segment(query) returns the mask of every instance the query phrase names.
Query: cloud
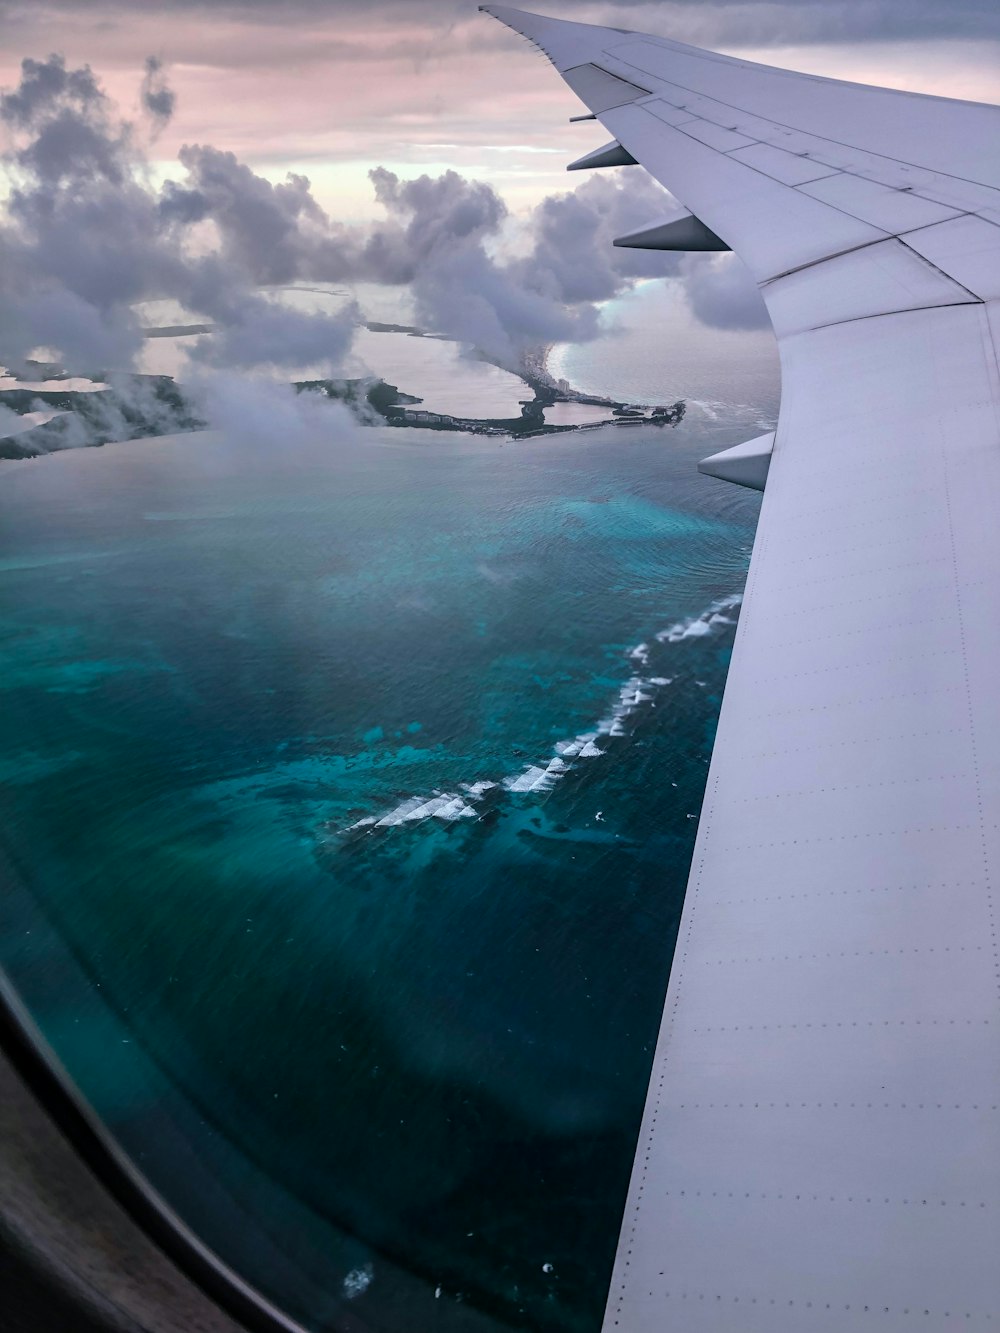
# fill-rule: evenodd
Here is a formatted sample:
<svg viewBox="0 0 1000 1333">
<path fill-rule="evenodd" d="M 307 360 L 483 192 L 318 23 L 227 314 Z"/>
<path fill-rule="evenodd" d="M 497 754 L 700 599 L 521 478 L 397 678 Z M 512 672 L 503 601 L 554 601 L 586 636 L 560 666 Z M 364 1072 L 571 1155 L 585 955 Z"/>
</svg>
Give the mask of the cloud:
<svg viewBox="0 0 1000 1333">
<path fill-rule="evenodd" d="M 467 180 L 455 172 L 404 182 L 382 167 L 371 173 L 378 197 L 389 214 L 389 225 L 373 227 L 359 253 L 357 273 L 377 282 L 408 282 L 416 299 L 418 318 L 430 329 L 471 343 L 503 363 L 516 368 L 527 349 L 560 341 L 585 341 L 601 334 L 598 304 L 617 296 L 639 278 L 674 277 L 684 286 L 691 309 L 705 324 L 729 330 L 767 327 L 763 303 L 745 268 L 732 256 L 692 256 L 612 247 L 614 237 L 653 223 L 677 204 L 667 192 L 640 168 L 591 175 L 574 189 L 547 197 L 523 220 L 524 254 L 500 258 L 498 240 L 508 210 L 489 184 Z"/>
<path fill-rule="evenodd" d="M 619 294 L 639 278 L 681 274 L 681 256 L 613 248 L 613 237 L 654 221 L 674 204 L 669 194 L 640 169 L 586 178 L 575 189 L 547 197 L 522 221 L 523 253 L 503 256 L 500 237 L 509 212 L 499 194 L 487 183 L 468 180 L 454 171 L 404 182 L 383 167 L 371 172 L 378 199 L 389 214 L 388 223 L 372 228 L 358 258 L 358 273 L 374 281 L 409 283 L 415 298 L 418 318 L 430 329 L 473 344 L 503 364 L 516 369 L 526 350 L 561 341 L 585 341 L 602 333 L 598 304 Z"/>
<path fill-rule="evenodd" d="M 991 0 L 951 0 L 947 5 L 935 0 L 801 0 L 624 0 L 619 4 L 586 4 L 586 21 L 620 23 L 697 44 L 738 44 L 783 45 L 802 42 L 860 42 L 928 38 L 1000 38 L 1000 12 Z M 584 18 L 579 5 L 572 6 L 572 17 Z M 560 16 L 570 17 L 570 6 L 563 4 Z"/>
<path fill-rule="evenodd" d="M 134 307 L 143 300 L 169 298 L 215 327 L 189 352 L 193 367 L 336 374 L 349 352 L 360 311 L 350 302 L 334 313 L 305 313 L 268 297 L 260 287 L 298 282 L 369 282 L 410 286 L 420 322 L 433 331 L 473 345 L 505 366 L 516 369 L 530 350 L 559 341 L 582 341 L 600 335 L 599 305 L 644 277 L 673 275 L 686 286 L 692 308 L 703 321 L 727 328 L 757 327 L 762 321 L 759 301 L 740 269 L 729 263 L 613 248 L 613 236 L 653 221 L 672 204 L 669 195 L 639 168 L 586 177 L 576 188 L 546 197 L 519 225 L 520 249 L 510 250 L 511 217 L 494 186 L 451 170 L 406 180 L 382 166 L 369 174 L 383 217 L 372 225 L 346 226 L 332 219 L 316 200 L 308 177 L 292 171 L 275 184 L 226 151 L 204 144 L 184 146 L 178 157 L 184 175 L 155 190 L 141 143 L 117 113 L 89 68 L 70 69 L 60 56 L 24 61 L 19 86 L 0 100 L 0 115 L 14 138 L 7 164 L 13 181 L 0 238 L 9 257 L 0 282 L 0 362 L 16 367 L 37 348 L 49 349 L 70 371 L 126 370 L 134 365 L 144 337 Z M 175 108 L 162 63 L 150 58 L 140 92 L 147 113 L 163 124 Z"/>
<path fill-rule="evenodd" d="M 160 134 L 157 156 L 172 161 L 183 144 L 214 144 L 276 181 L 278 166 L 311 175 L 314 195 L 333 217 L 344 220 L 375 216 L 365 172 L 382 161 L 404 176 L 448 167 L 494 181 L 510 207 L 520 210 L 561 187 L 563 160 L 577 155 L 588 130 L 566 126 L 567 117 L 582 109 L 569 89 L 516 35 L 477 11 L 474 1 L 381 0 L 300 6 L 292 0 L 270 5 L 215 4 L 188 8 L 154 0 L 128 9 L 81 0 L 17 0 L 0 23 L 0 85 L 15 83 L 15 57 L 47 50 L 55 34 L 71 65 L 90 61 L 121 105 L 132 105 L 149 50 L 170 61 L 170 83 L 179 93 L 175 113 Z M 878 9 L 855 0 L 785 0 L 770 4 L 755 0 L 616 4 L 587 0 L 540 0 L 533 7 L 561 16 L 639 28 L 828 76 L 907 87 L 941 95 L 1000 101 L 1000 33 L 993 44 L 982 27 L 1000 23 L 1000 9 L 970 6 L 966 0 L 930 6 L 923 0 L 894 0 Z"/>
<path fill-rule="evenodd" d="M 599 333 L 598 314 L 592 305 L 567 306 L 517 282 L 509 268 L 497 264 L 479 247 L 470 247 L 458 251 L 449 259 L 439 256 L 422 267 L 412 282 L 418 316 L 432 326 L 473 345 L 513 370 L 521 364 L 526 350 L 559 341 L 586 341 Z"/>
<path fill-rule="evenodd" d="M 618 220 L 628 220 L 667 196 L 657 187 L 647 187 L 629 209 L 624 192 L 609 183 L 591 188 L 578 212 L 593 220 L 603 205 L 608 210 L 590 245 L 576 244 L 581 273 L 598 263 L 607 276 L 598 287 L 573 285 L 563 259 L 558 274 L 553 268 L 559 245 L 544 233 L 545 211 L 535 214 L 528 227 L 537 236 L 530 260 L 502 260 L 493 253 L 509 211 L 494 187 L 452 171 L 405 180 L 382 166 L 368 173 L 386 219 L 366 227 L 346 227 L 331 220 L 312 195 L 309 180 L 294 173 L 275 186 L 230 154 L 200 145 L 183 149 L 179 158 L 188 171 L 185 181 L 165 186 L 158 208 L 165 223 L 182 227 L 210 220 L 220 239 L 219 262 L 249 272 L 258 283 L 365 281 L 412 287 L 420 320 L 434 331 L 474 345 L 508 366 L 517 366 L 527 348 L 555 341 L 596 336 L 599 321 L 591 302 L 611 296 L 640 271 L 634 259 L 615 260 L 609 239 Z M 272 303 L 241 301 L 241 309 L 225 311 L 224 330 L 202 343 L 196 355 L 213 363 L 248 364 L 267 356 L 272 364 L 298 365 L 311 331 L 305 317 L 287 318 Z M 192 297 L 191 307 L 211 313 L 204 296 Z"/>
<path fill-rule="evenodd" d="M 148 56 L 145 63 L 145 73 L 140 89 L 140 102 L 153 123 L 154 133 L 160 133 L 173 114 L 176 103 L 176 96 L 172 89 L 167 85 L 163 62 L 155 56 Z"/>
<path fill-rule="evenodd" d="M 0 439 L 19 433 L 24 429 L 25 423 L 21 415 L 0 402 Z"/>
<path fill-rule="evenodd" d="M 493 188 L 450 171 L 435 179 L 428 176 L 405 182 L 383 167 L 370 173 L 379 200 L 389 215 L 389 226 L 374 228 L 363 250 L 365 276 L 378 281 L 408 281 L 414 295 L 418 319 L 434 330 L 470 343 L 507 366 L 517 368 L 526 349 L 561 340 L 578 340 L 595 336 L 599 328 L 594 306 L 574 303 L 544 280 L 542 267 L 498 259 L 490 249 L 508 213 L 505 204 Z"/>
<path fill-rule="evenodd" d="M 115 184 L 122 183 L 128 136 L 127 126 L 114 124 L 111 108 L 88 66 L 69 71 L 62 56 L 52 55 L 45 61 L 27 59 L 22 62 L 20 84 L 14 92 L 0 95 L 0 117 L 14 133 L 24 134 L 20 146 L 15 148 L 13 160 L 24 173 L 44 187 L 83 181 L 94 176 Z"/>
<path fill-rule="evenodd" d="M 12 280 L 0 287 L 0 363 L 16 371 L 36 348 L 52 349 L 70 372 L 90 373 L 107 366 L 128 366 L 133 362 L 142 341 L 137 322 L 129 310 L 104 311 L 72 290 L 56 285 L 34 287 L 30 282 Z"/>
<path fill-rule="evenodd" d="M 692 312 L 704 325 L 727 330 L 748 330 L 771 327 L 762 297 L 744 264 L 733 254 L 691 254 L 684 257 L 680 265 L 680 275 L 685 295 Z"/>
<path fill-rule="evenodd" d="M 406 246 L 415 268 L 445 246 L 480 242 L 485 237 L 496 232 L 508 214 L 506 206 L 495 190 L 487 183 L 467 180 L 451 169 L 435 179 L 426 175 L 404 182 L 383 166 L 369 172 L 377 199 L 390 215 L 404 222 Z"/>
<path fill-rule="evenodd" d="M 81 109 L 102 105 L 104 100 L 90 68 L 86 66 L 75 70 L 67 70 L 64 57 L 52 54 L 45 62 L 27 58 L 21 64 L 21 83 L 14 92 L 0 95 L 0 117 L 15 128 L 28 129 L 37 121 L 38 117 L 54 105 L 61 103 L 75 105 Z"/>
<path fill-rule="evenodd" d="M 275 185 L 236 159 L 235 155 L 209 146 L 193 145 L 182 148 L 178 158 L 188 173 L 183 185 L 167 181 L 159 205 L 160 217 L 167 223 L 185 225 L 211 218 L 218 230 L 222 258 L 246 271 L 257 282 L 265 284 L 287 283 L 304 276 L 337 282 L 351 275 L 357 265 L 354 242 L 345 228 L 335 225 L 313 197 L 309 180 L 301 174 L 288 172 L 285 181 Z"/>
<path fill-rule="evenodd" d="M 550 0 L 521 6 L 572 20 L 656 31 L 683 41 L 713 40 L 722 43 L 744 42 L 780 44 L 792 41 L 863 41 L 928 37 L 1000 38 L 1000 14 L 991 0 L 847 0 Z M 338 0 L 335 13 L 338 28 L 354 22 L 381 29 L 392 19 L 421 24 L 429 43 L 446 38 L 457 21 L 468 18 L 470 6 L 457 0 Z M 228 22 L 266 29 L 291 26 L 298 20 L 316 22 L 331 15 L 329 0 L 286 0 L 278 6 L 271 0 L 215 0 L 212 10 Z M 60 15 L 92 15 L 94 23 L 124 10 L 131 15 L 135 7 L 127 0 L 56 0 L 38 6 L 49 25 Z M 154 0 L 143 8 L 159 18 L 194 15 L 203 20 L 206 12 L 202 0 Z M 8 22 L 16 23 L 24 14 L 19 6 L 10 5 Z"/>
<path fill-rule="evenodd" d="M 608 300 L 634 279 L 667 275 L 678 271 L 680 257 L 659 252 L 613 248 L 614 237 L 652 224 L 677 205 L 670 195 L 646 173 L 638 168 L 610 176 L 598 173 L 585 178 L 575 190 L 547 197 L 534 211 L 530 222 L 534 248 L 519 270 L 524 282 L 559 300 L 571 302 Z"/>
<path fill-rule="evenodd" d="M 277 309 L 255 290 L 269 275 L 263 264 L 271 234 L 261 222 L 262 209 L 248 207 L 241 225 L 226 210 L 234 192 L 211 195 L 202 189 L 217 159 L 242 182 L 244 196 L 270 196 L 291 220 L 291 230 L 302 234 L 304 220 L 325 218 L 309 194 L 307 181 L 291 177 L 285 186 L 273 187 L 247 170 L 243 183 L 238 164 L 213 150 L 191 150 L 187 195 L 154 192 L 140 147 L 87 68 L 72 70 L 55 54 L 44 61 L 24 60 L 18 87 L 0 100 L 0 116 L 14 139 L 6 164 L 12 183 L 0 236 L 5 258 L 0 285 L 0 362 L 16 367 L 37 347 L 49 348 L 70 370 L 125 369 L 133 365 L 143 340 L 133 305 L 148 298 L 172 298 L 220 326 L 206 360 L 248 367 L 290 364 L 290 357 L 331 371 L 339 365 L 351 340 L 352 312 L 318 316 Z M 213 252 L 191 244 L 191 224 L 207 217 L 217 219 L 220 244 Z M 163 112 L 169 104 L 161 66 L 152 61 L 148 93 Z M 295 277 L 297 259 L 291 258 L 288 272 Z"/>
<path fill-rule="evenodd" d="M 198 374 L 187 387 L 191 401 L 210 429 L 219 430 L 243 448 L 272 450 L 275 444 L 286 450 L 331 440 L 352 438 L 359 425 L 348 408 L 319 394 L 297 393 L 293 386 L 262 378 L 219 372 Z"/>
<path fill-rule="evenodd" d="M 190 354 L 195 363 L 209 366 L 251 369 L 263 366 L 295 370 L 312 366 L 328 369 L 342 364 L 351 344 L 361 314 L 353 302 L 334 315 L 302 313 L 259 295 L 243 294 L 238 301 L 229 300 L 226 310 L 226 319 L 213 333 L 199 339 Z"/>
</svg>

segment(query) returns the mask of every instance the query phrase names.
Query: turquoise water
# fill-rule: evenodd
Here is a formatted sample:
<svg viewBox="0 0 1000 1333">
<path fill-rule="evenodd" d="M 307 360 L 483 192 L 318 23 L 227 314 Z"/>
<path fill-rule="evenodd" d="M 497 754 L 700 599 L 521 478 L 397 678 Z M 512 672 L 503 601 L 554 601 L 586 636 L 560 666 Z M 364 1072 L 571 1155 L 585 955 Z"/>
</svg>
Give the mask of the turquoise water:
<svg viewBox="0 0 1000 1333">
<path fill-rule="evenodd" d="M 757 496 L 697 476 L 695 459 L 746 434 L 741 419 L 722 416 L 669 430 L 614 428 L 518 443 L 383 429 L 269 449 L 203 438 L 110 446 L 9 465 L 0 473 L 3 841 L 11 878 L 3 919 L 3 961 L 78 1083 L 165 1196 L 230 1263 L 311 1328 L 335 1328 L 349 1309 L 371 1329 L 599 1328 L 757 507 Z"/>
</svg>

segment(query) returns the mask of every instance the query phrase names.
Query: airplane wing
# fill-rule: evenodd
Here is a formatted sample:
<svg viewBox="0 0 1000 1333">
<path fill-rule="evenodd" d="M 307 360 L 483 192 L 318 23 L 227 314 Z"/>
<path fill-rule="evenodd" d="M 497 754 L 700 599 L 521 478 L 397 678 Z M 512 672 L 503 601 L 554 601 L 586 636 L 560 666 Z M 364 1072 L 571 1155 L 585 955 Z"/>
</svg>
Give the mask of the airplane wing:
<svg viewBox="0 0 1000 1333">
<path fill-rule="evenodd" d="M 681 200 L 691 216 L 650 221 L 654 244 L 701 238 L 736 250 L 759 283 L 781 348 L 782 402 L 607 1307 L 607 1333 L 849 1333 L 853 1330 L 989 1330 L 1000 1326 L 1000 634 L 1000 109 L 792 74 L 629 31 L 560 22 L 489 4 L 482 7 L 537 44 L 621 148 Z"/>
</svg>

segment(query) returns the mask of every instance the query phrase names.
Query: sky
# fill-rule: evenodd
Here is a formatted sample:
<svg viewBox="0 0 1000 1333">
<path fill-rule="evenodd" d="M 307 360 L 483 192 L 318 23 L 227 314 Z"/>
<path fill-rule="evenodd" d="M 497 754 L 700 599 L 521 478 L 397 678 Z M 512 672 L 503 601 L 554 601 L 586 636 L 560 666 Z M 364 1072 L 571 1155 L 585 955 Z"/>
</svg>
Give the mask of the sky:
<svg viewBox="0 0 1000 1333">
<path fill-rule="evenodd" d="M 494 185 L 515 212 L 566 186 L 564 163 L 594 145 L 602 131 L 566 123 L 579 108 L 573 95 L 520 38 L 463 0 L 145 0 L 141 5 L 110 0 L 0 0 L 0 87 L 15 84 L 21 57 L 42 58 L 54 50 L 92 67 L 127 114 L 134 109 L 146 57 L 163 59 L 178 102 L 152 156 L 161 174 L 171 169 L 184 143 L 207 143 L 229 151 L 275 180 L 289 168 L 308 175 L 319 203 L 344 222 L 375 217 L 379 212 L 366 172 L 379 164 L 407 177 L 450 167 Z M 790 68 L 969 99 L 1000 101 L 1000 6 L 990 0 L 623 0 L 619 3 L 554 0 L 536 5 L 541 13 L 650 31 Z"/>
<path fill-rule="evenodd" d="M 332 375 L 349 355 L 358 309 L 322 314 L 277 309 L 261 295 L 261 284 L 366 282 L 408 292 L 422 325 L 478 347 L 513 369 L 533 346 L 600 336 L 599 305 L 644 276 L 673 275 L 702 323 L 730 329 L 766 328 L 764 307 L 733 256 L 666 256 L 611 249 L 611 237 L 654 221 L 670 200 L 639 168 L 565 176 L 565 164 L 605 139 L 600 126 L 567 124 L 582 107 L 539 53 L 466 0 L 150 0 L 0 0 L 0 182 L 7 182 L 0 218 L 0 363 L 11 366 L 43 347 L 70 369 L 135 366 L 142 340 L 138 302 L 167 297 L 216 326 L 191 354 L 199 373 L 281 371 L 307 364 Z M 548 0 L 544 13 L 665 35 L 784 67 L 975 100 L 1000 100 L 1000 5 L 988 0 Z"/>
</svg>

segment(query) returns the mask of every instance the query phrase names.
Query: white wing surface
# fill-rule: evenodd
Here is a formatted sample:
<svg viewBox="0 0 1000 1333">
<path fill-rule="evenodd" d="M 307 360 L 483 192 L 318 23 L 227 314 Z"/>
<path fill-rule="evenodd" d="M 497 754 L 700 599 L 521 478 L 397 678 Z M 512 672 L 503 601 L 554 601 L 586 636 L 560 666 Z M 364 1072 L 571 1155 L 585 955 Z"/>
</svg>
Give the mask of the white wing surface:
<svg viewBox="0 0 1000 1333">
<path fill-rule="evenodd" d="M 1000 1328 L 1000 966 L 996 891 L 1000 850 L 1000 109 L 795 75 L 640 34 L 557 21 L 491 5 L 484 8 L 535 42 L 618 142 L 746 262 L 760 286 L 780 344 L 783 398 L 607 1308 L 607 1333 L 829 1333 Z"/>
</svg>

